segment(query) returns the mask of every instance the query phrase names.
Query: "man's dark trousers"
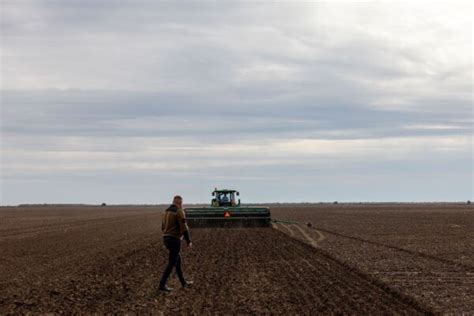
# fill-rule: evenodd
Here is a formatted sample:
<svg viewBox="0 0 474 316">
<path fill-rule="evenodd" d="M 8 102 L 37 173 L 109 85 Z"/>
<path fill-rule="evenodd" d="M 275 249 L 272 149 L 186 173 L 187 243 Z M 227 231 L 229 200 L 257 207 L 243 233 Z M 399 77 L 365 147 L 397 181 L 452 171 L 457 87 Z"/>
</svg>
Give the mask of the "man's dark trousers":
<svg viewBox="0 0 474 316">
<path fill-rule="evenodd" d="M 180 254 L 181 244 L 181 240 L 177 238 L 170 236 L 164 236 L 164 243 L 166 247 L 169 251 L 169 260 L 162 277 L 160 281 L 160 288 L 165 286 L 170 275 L 174 267 L 176 267 L 176 271 L 181 284 L 185 284 L 185 280 L 183 274 L 181 264 L 181 258 Z"/>
</svg>

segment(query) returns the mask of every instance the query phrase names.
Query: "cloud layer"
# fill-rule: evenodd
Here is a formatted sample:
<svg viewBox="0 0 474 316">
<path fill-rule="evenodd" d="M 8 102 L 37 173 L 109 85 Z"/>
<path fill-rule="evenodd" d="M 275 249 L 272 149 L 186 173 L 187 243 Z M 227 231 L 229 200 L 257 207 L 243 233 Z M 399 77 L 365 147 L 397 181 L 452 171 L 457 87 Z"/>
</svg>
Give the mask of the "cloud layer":
<svg viewBox="0 0 474 316">
<path fill-rule="evenodd" d="M 380 2 L 374 3 L 325 2 L 310 4 L 190 3 L 185 7 L 173 3 L 88 1 L 7 1 L 2 4 L 2 189 L 1 204 L 29 202 L 91 202 L 142 203 L 165 202 L 177 191 L 195 202 L 205 201 L 210 190 L 216 186 L 238 187 L 249 201 L 390 200 L 466 200 L 473 196 L 472 7 L 469 1 L 441 4 Z"/>
</svg>

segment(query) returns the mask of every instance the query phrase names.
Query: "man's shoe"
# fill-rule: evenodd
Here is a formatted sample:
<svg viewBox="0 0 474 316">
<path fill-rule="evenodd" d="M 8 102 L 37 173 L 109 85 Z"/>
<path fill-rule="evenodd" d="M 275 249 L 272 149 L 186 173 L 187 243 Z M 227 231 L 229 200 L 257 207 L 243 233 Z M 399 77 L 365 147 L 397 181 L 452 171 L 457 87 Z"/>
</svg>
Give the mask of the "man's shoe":
<svg viewBox="0 0 474 316">
<path fill-rule="evenodd" d="M 170 288 L 166 286 L 161 286 L 157 289 L 161 292 L 163 292 L 168 293 L 172 291 L 172 288 Z"/>
<path fill-rule="evenodd" d="M 182 288 L 188 288 L 192 286 L 194 282 L 190 280 L 188 280 L 183 283 L 182 284 Z"/>
</svg>

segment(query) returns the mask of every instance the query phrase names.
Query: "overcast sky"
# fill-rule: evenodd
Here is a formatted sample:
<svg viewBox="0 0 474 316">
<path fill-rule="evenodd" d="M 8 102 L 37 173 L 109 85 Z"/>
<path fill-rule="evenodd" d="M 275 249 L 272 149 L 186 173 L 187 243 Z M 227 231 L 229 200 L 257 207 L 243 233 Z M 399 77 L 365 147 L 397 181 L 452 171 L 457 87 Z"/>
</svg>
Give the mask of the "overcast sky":
<svg viewBox="0 0 474 316">
<path fill-rule="evenodd" d="M 207 202 L 214 186 L 240 189 L 243 202 L 323 201 L 449 201 L 473 199 L 473 85 L 472 32 L 473 8 L 470 1 L 345 2 L 241 2 L 75 1 L 32 1 L 2 0 L 1 17 L 1 204 L 56 202 L 87 203 L 165 203 L 176 193 L 182 194 L 187 202 Z"/>
</svg>

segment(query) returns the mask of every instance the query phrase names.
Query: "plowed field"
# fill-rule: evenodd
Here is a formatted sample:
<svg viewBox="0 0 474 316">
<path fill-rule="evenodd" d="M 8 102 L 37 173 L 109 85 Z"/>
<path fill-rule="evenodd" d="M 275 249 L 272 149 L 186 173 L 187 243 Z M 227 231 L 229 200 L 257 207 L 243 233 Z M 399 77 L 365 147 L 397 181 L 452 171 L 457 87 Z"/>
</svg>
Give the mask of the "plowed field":
<svg viewBox="0 0 474 316">
<path fill-rule="evenodd" d="M 474 313 L 474 208 L 469 204 L 350 204 L 336 205 L 318 204 L 307 206 L 276 206 L 272 208 L 274 216 L 283 219 L 294 221 L 299 224 L 281 223 L 276 227 L 288 235 L 310 243 L 317 243 L 318 247 L 327 251 L 334 257 L 382 281 L 398 291 L 409 296 L 441 313 Z M 312 227 L 306 226 L 309 221 Z"/>
<path fill-rule="evenodd" d="M 277 224 L 275 228 L 223 229 L 197 229 L 192 232 L 194 248 L 183 248 L 184 271 L 196 283 L 191 289 L 179 289 L 176 278 L 172 277 L 169 285 L 176 288 L 171 294 L 160 294 L 155 290 L 166 261 L 166 252 L 162 245 L 159 229 L 161 208 L 152 207 L 28 207 L 0 209 L 0 314 L 34 312 L 95 312 L 214 313 L 284 313 L 288 314 L 326 312 L 366 314 L 414 314 L 435 311 L 469 311 L 472 302 L 461 303 L 453 291 L 455 305 L 438 304 L 436 300 L 424 300 L 422 294 L 415 292 L 419 281 L 412 283 L 403 269 L 401 276 L 386 277 L 388 270 L 375 273 L 371 264 L 361 264 L 357 253 L 365 254 L 367 261 L 380 255 L 375 243 L 393 241 L 382 236 L 352 236 L 351 232 L 335 226 L 325 226 L 326 232 L 300 224 Z M 314 206 L 312 213 L 286 206 L 275 209 L 275 216 L 301 222 L 308 221 L 323 223 L 318 216 L 325 213 Z M 378 259 L 389 264 L 405 264 L 412 253 L 393 249 L 393 253 Z M 455 263 L 453 273 L 471 273 L 469 259 L 457 260 L 444 255 L 447 261 L 439 265 Z M 366 238 L 370 243 L 344 237 L 333 237 L 329 231 L 357 238 Z M 428 260 L 436 254 L 427 253 L 423 260 Z M 398 281 L 401 277 L 406 283 L 406 288 Z M 406 251 L 419 251 L 407 246 Z"/>
</svg>

